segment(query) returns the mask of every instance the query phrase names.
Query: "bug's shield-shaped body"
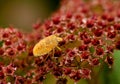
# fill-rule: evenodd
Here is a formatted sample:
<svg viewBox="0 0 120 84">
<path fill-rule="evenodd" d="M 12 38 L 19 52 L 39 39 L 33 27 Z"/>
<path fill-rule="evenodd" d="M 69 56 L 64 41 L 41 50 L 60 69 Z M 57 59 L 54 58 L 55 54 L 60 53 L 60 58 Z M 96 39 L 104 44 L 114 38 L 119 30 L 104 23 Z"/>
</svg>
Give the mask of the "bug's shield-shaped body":
<svg viewBox="0 0 120 84">
<path fill-rule="evenodd" d="M 62 41 L 62 38 L 58 37 L 54 35 L 50 35 L 52 36 L 49 36 L 41 40 L 34 46 L 33 51 L 34 56 L 39 56 L 44 55 L 48 53 L 56 47 L 57 47 L 58 43 L 58 42 Z"/>
</svg>

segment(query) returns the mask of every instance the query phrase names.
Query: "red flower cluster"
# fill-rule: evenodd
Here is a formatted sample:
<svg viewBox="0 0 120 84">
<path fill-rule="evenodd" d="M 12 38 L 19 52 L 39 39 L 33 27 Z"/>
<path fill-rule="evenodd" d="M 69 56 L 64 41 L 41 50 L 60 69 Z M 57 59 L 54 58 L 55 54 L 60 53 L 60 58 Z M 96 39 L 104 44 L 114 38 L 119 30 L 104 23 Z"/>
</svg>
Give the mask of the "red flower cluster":
<svg viewBox="0 0 120 84">
<path fill-rule="evenodd" d="M 22 53 L 26 53 L 27 49 L 26 38 L 25 40 L 25 35 L 16 29 L 11 27 L 7 28 L 0 28 L 0 60 L 1 58 L 0 63 L 0 82 L 1 84 L 5 84 L 9 83 L 9 82 L 13 84 L 13 83 L 17 84 L 16 82 L 18 79 L 19 75 L 17 75 L 18 69 L 19 71 L 21 64 L 22 66 L 21 60 L 19 60 L 19 55 L 20 57 L 25 55 Z"/>
<path fill-rule="evenodd" d="M 6 29 L 0 28 L 0 55 L 3 56 L 15 56 L 20 54 L 21 53 L 26 51 L 26 44 L 25 39 L 22 33 L 20 32 L 16 29 L 12 28 L 4 28 Z"/>
<path fill-rule="evenodd" d="M 113 64 L 113 53 L 114 49 L 120 49 L 120 22 L 119 9 L 120 5 L 119 1 L 99 0 L 95 0 L 86 2 L 82 0 L 70 0 L 68 1 L 64 1 L 61 3 L 62 5 L 60 9 L 55 13 L 54 13 L 52 17 L 47 20 L 36 29 L 36 33 L 42 30 L 41 37 L 41 38 L 46 37 L 53 34 L 57 34 L 59 37 L 63 38 L 63 41 L 59 43 L 59 47 L 63 50 L 60 51 L 56 49 L 55 54 L 54 52 L 54 57 L 49 54 L 49 56 L 46 61 L 50 59 L 53 63 L 54 64 L 53 69 L 51 67 L 53 73 L 57 78 L 66 75 L 75 80 L 76 81 L 80 80 L 82 78 L 88 79 L 91 78 L 90 72 L 93 70 L 89 67 L 100 66 L 101 64 L 100 59 L 101 61 L 106 63 L 110 66 L 114 65 Z M 46 64 L 41 65 L 45 67 Z"/>
</svg>

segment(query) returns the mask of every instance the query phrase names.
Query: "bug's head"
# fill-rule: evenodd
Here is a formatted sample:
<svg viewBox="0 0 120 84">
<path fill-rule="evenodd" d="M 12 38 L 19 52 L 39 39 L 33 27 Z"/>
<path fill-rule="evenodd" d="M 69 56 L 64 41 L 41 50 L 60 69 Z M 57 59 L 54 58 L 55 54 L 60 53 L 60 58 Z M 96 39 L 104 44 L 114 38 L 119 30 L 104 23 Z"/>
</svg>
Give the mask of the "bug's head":
<svg viewBox="0 0 120 84">
<path fill-rule="evenodd" d="M 58 43 L 59 42 L 63 40 L 62 38 L 58 37 L 57 38 Z"/>
<path fill-rule="evenodd" d="M 58 34 L 55 34 L 51 36 L 56 40 L 57 40 L 57 42 L 63 41 L 64 40 L 60 37 L 59 36 Z"/>
</svg>

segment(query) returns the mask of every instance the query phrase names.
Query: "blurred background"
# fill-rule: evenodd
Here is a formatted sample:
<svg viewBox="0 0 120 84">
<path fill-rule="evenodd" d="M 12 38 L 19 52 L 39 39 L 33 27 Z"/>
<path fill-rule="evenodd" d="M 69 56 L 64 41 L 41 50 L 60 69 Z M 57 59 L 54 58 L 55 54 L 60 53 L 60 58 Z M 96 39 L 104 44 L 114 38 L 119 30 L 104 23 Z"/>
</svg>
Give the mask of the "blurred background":
<svg viewBox="0 0 120 84">
<path fill-rule="evenodd" d="M 30 32 L 32 29 L 32 24 L 39 20 L 42 21 L 46 18 L 50 16 L 52 12 L 53 12 L 60 6 L 59 1 L 61 0 L 0 0 L 0 27 L 9 27 L 7 26 L 12 25 L 16 27 L 21 29 L 22 30 L 27 31 L 25 32 Z"/>
</svg>

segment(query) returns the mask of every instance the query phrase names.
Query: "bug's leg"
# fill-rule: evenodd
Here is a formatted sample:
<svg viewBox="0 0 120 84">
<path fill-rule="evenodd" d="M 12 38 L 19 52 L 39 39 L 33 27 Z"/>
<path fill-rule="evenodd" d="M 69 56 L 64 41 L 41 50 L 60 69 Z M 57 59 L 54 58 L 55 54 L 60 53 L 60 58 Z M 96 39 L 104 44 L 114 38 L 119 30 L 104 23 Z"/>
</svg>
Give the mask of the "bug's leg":
<svg viewBox="0 0 120 84">
<path fill-rule="evenodd" d="M 46 61 L 49 56 L 49 52 L 44 60 L 44 63 Z"/>
<path fill-rule="evenodd" d="M 57 46 L 55 47 L 59 48 L 57 49 L 61 51 L 61 48 Z"/>
<path fill-rule="evenodd" d="M 54 57 L 55 49 L 54 47 L 53 51 L 52 55 L 53 53 L 53 57 Z"/>
</svg>

